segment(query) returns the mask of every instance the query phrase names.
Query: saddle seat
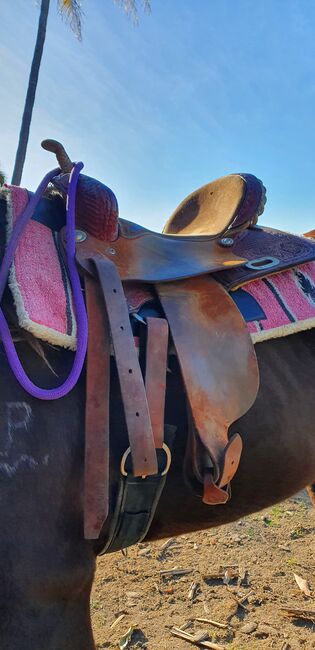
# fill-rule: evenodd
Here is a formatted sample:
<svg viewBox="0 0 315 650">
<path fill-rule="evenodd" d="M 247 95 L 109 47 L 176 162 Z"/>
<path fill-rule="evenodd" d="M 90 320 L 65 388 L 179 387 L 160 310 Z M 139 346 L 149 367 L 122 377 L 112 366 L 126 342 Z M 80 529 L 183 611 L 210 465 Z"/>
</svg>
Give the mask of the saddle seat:
<svg viewBox="0 0 315 650">
<path fill-rule="evenodd" d="M 234 231 L 256 224 L 259 216 L 263 212 L 266 199 L 266 191 L 261 181 L 251 174 L 232 174 L 215 180 L 202 186 L 187 196 L 180 204 L 169 218 L 164 226 L 163 233 L 171 235 L 182 235 L 190 237 L 203 236 L 218 238 L 228 231 Z"/>
<path fill-rule="evenodd" d="M 242 266 L 247 261 L 242 257 L 236 256 L 230 249 L 220 245 L 219 240 L 212 236 L 196 236 L 192 237 L 168 235 L 154 232 L 127 220 L 119 219 L 119 236 L 114 242 L 104 242 L 85 231 L 77 231 L 78 242 L 77 249 L 77 258 L 86 271 L 90 270 L 89 260 L 96 255 L 109 260 L 114 263 L 122 281 L 132 281 L 148 283 L 167 282 Z M 65 245 L 65 230 L 61 236 Z"/>
</svg>

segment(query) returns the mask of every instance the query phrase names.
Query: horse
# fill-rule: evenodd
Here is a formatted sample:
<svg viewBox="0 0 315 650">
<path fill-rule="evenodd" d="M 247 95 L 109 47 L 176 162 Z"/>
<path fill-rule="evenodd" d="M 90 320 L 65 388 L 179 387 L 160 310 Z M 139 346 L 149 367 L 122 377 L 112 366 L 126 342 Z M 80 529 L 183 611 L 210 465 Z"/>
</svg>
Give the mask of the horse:
<svg viewBox="0 0 315 650">
<path fill-rule="evenodd" d="M 2 525 L 0 537 L 0 567 L 1 577 L 0 600 L 0 644 L 2 649 L 37 650 L 94 650 L 89 601 L 97 557 L 108 534 L 111 521 L 106 521 L 98 539 L 84 539 L 84 511 L 83 485 L 85 441 L 84 422 L 85 398 L 85 369 L 71 391 L 60 399 L 46 402 L 31 396 L 20 386 L 8 365 L 3 349 L 1 349 L 0 448 L 0 509 Z M 230 436 L 239 431 L 243 440 L 243 451 L 238 469 L 233 479 L 231 499 L 227 503 L 210 507 L 195 495 L 183 478 L 184 459 L 187 440 L 187 406 L 181 373 L 176 356 L 170 357 L 167 381 L 165 420 L 176 429 L 172 451 L 172 463 L 147 538 L 155 540 L 227 524 L 290 497 L 307 486 L 315 484 L 315 406 L 313 380 L 315 368 L 315 333 L 313 329 L 283 338 L 265 341 L 255 345 L 261 383 L 257 397 L 249 411 L 230 426 Z M 51 389 L 59 385 L 68 374 L 73 361 L 73 352 L 55 349 L 44 343 L 39 346 L 17 326 L 8 290 L 2 303 L 14 334 L 19 357 L 29 376 L 41 387 Z M 115 363 L 111 360 L 110 429 L 111 433 L 109 491 L 111 503 L 117 498 L 117 469 L 122 455 L 129 445 L 121 402 L 119 380 Z M 5 201 L 0 200 L 0 232 L 3 245 Z"/>
</svg>

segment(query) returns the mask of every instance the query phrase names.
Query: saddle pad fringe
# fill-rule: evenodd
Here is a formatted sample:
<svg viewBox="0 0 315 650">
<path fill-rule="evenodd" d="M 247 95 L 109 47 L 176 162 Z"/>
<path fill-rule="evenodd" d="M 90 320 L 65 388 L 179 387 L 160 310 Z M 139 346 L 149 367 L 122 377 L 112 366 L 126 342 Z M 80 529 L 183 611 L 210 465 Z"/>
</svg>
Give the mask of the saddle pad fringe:
<svg viewBox="0 0 315 650">
<path fill-rule="evenodd" d="M 26 226 L 23 236 L 19 242 L 10 271 L 8 283 L 12 293 L 20 327 L 31 333 L 37 338 L 45 341 L 51 344 L 74 350 L 76 349 L 76 324 L 71 295 L 71 289 L 62 257 L 59 251 L 57 238 L 54 232 L 44 225 L 32 219 Z M 7 185 L 1 192 L 2 197 L 6 199 L 7 206 L 6 215 L 6 236 L 8 241 L 14 224 L 26 206 L 29 200 L 27 191 L 23 188 Z"/>
<path fill-rule="evenodd" d="M 247 323 L 247 327 L 255 344 L 269 339 L 278 338 L 310 329 L 315 328 L 315 261 L 252 282 L 241 288 L 258 303 L 262 313 L 262 317 Z"/>
</svg>

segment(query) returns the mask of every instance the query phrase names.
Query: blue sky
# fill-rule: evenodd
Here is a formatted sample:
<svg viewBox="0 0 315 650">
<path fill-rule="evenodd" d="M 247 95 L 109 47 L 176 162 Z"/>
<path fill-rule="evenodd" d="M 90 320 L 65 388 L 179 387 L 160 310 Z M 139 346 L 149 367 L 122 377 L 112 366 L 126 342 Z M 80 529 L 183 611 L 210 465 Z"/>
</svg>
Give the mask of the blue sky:
<svg viewBox="0 0 315 650">
<path fill-rule="evenodd" d="M 52 0 L 45 49 L 40 76 L 25 170 L 22 184 L 32 189 L 55 163 L 50 154 L 41 150 L 40 141 L 46 137 L 61 139 L 73 159 L 83 159 L 86 173 L 101 179 L 114 190 L 118 198 L 121 215 L 158 230 L 183 197 L 200 185 L 227 173 L 241 171 L 254 173 L 264 181 L 268 191 L 268 202 L 263 222 L 281 228 L 299 231 L 315 228 L 315 2 L 307 0 L 151 0 L 151 16 L 141 14 L 139 27 L 135 27 L 111 0 L 84 0 L 83 42 L 79 44 L 57 14 L 56 3 Z M 1 33 L 0 46 L 1 68 L 0 103 L 1 134 L 0 161 L 9 178 L 12 170 L 38 19 L 38 8 L 32 0 L 14 0 L 10 5 L 1 0 Z"/>
</svg>

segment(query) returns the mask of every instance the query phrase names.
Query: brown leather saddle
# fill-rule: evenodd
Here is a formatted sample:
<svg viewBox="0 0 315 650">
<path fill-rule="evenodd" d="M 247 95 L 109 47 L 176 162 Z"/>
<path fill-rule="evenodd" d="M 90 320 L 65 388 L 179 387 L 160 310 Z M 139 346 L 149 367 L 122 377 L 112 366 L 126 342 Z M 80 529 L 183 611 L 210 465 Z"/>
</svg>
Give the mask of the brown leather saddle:
<svg viewBox="0 0 315 650">
<path fill-rule="evenodd" d="M 120 531 L 128 528 L 128 518 L 120 514 L 124 503 L 128 503 L 137 480 L 148 491 L 156 484 L 152 499 L 155 504 L 147 518 L 140 537 L 144 535 L 152 518 L 157 499 L 170 464 L 171 454 L 165 435 L 164 409 L 167 363 L 170 341 L 176 352 L 186 392 L 190 427 L 186 457 L 186 475 L 192 483 L 200 485 L 202 499 L 209 504 L 225 503 L 230 497 L 230 483 L 238 467 L 242 449 L 242 440 L 239 432 L 229 438 L 229 426 L 249 410 L 257 395 L 259 378 L 255 351 L 242 316 L 226 289 L 237 286 L 252 278 L 264 276 L 315 258 L 315 243 L 277 231 L 266 231 L 256 225 L 265 203 L 265 190 L 261 181 L 251 174 L 232 174 L 201 187 L 186 198 L 167 221 L 162 234 L 155 233 L 133 223 L 118 218 L 117 204 L 108 188 L 88 177 L 82 177 L 78 194 L 77 217 L 77 262 L 84 276 L 89 324 L 89 338 L 87 362 L 86 448 L 85 469 L 85 537 L 94 539 L 98 537 L 108 512 L 109 419 L 108 411 L 110 378 L 109 361 L 111 348 L 115 357 L 130 445 L 121 461 L 122 488 L 118 511 L 106 550 L 116 550 L 124 544 Z M 129 316 L 128 303 L 136 290 L 146 286 L 145 297 L 138 305 L 151 298 L 159 301 L 164 318 L 147 318 L 146 323 L 146 364 L 144 377 L 140 367 Z M 53 181 L 59 191 L 65 192 L 72 163 L 63 151 L 54 147 L 63 173 Z"/>
<path fill-rule="evenodd" d="M 163 414 L 165 394 L 156 390 L 158 383 L 147 373 L 146 384 L 152 384 L 151 398 L 147 407 L 148 386 L 143 383 L 134 351 L 132 360 L 126 361 L 133 348 L 132 334 L 128 325 L 129 317 L 121 284 L 135 281 L 153 285 L 163 309 L 179 361 L 188 399 L 191 425 L 190 446 L 192 473 L 204 485 L 203 498 L 206 503 L 225 503 L 229 497 L 229 484 L 238 467 L 242 446 L 241 437 L 237 434 L 229 441 L 228 427 L 251 407 L 258 389 L 258 374 L 254 351 L 243 319 L 225 290 L 209 276 L 213 272 L 243 265 L 246 260 L 235 256 L 223 240 L 228 229 L 234 232 L 247 227 L 252 220 L 256 221 L 264 194 L 263 185 L 252 176 L 243 177 L 234 175 L 202 188 L 199 199 L 197 191 L 180 206 L 179 213 L 184 216 L 184 231 L 188 228 L 188 214 L 192 231 L 191 209 L 196 214 L 197 230 L 210 230 L 206 235 L 179 235 L 179 215 L 175 213 L 177 235 L 158 234 L 124 220 L 119 220 L 119 234 L 115 242 L 102 241 L 82 231 L 78 233 L 77 260 L 83 271 L 97 276 L 104 296 L 114 350 L 122 388 L 125 380 L 126 362 L 131 379 L 122 394 L 127 423 L 135 475 L 155 474 L 157 470 L 152 451 L 158 447 L 152 421 L 152 410 Z M 219 205 L 218 193 L 228 187 L 229 199 L 226 203 L 226 211 L 215 215 L 215 223 L 211 223 L 211 204 Z M 249 214 L 247 201 L 245 209 L 243 204 L 247 191 L 252 193 L 250 205 L 257 209 Z M 163 370 L 165 383 L 167 353 L 162 354 L 164 362 Z M 195 207 L 199 200 L 202 211 L 202 219 Z M 141 440 L 139 453 L 131 447 Z M 138 414 L 135 431 L 133 417 L 135 409 Z M 151 337 L 153 348 L 162 344 Z M 129 404 L 131 385 L 133 389 L 133 401 Z M 163 446 L 163 437 L 160 432 L 158 445 Z M 167 227 L 172 229 L 173 219 L 169 219 Z"/>
</svg>

